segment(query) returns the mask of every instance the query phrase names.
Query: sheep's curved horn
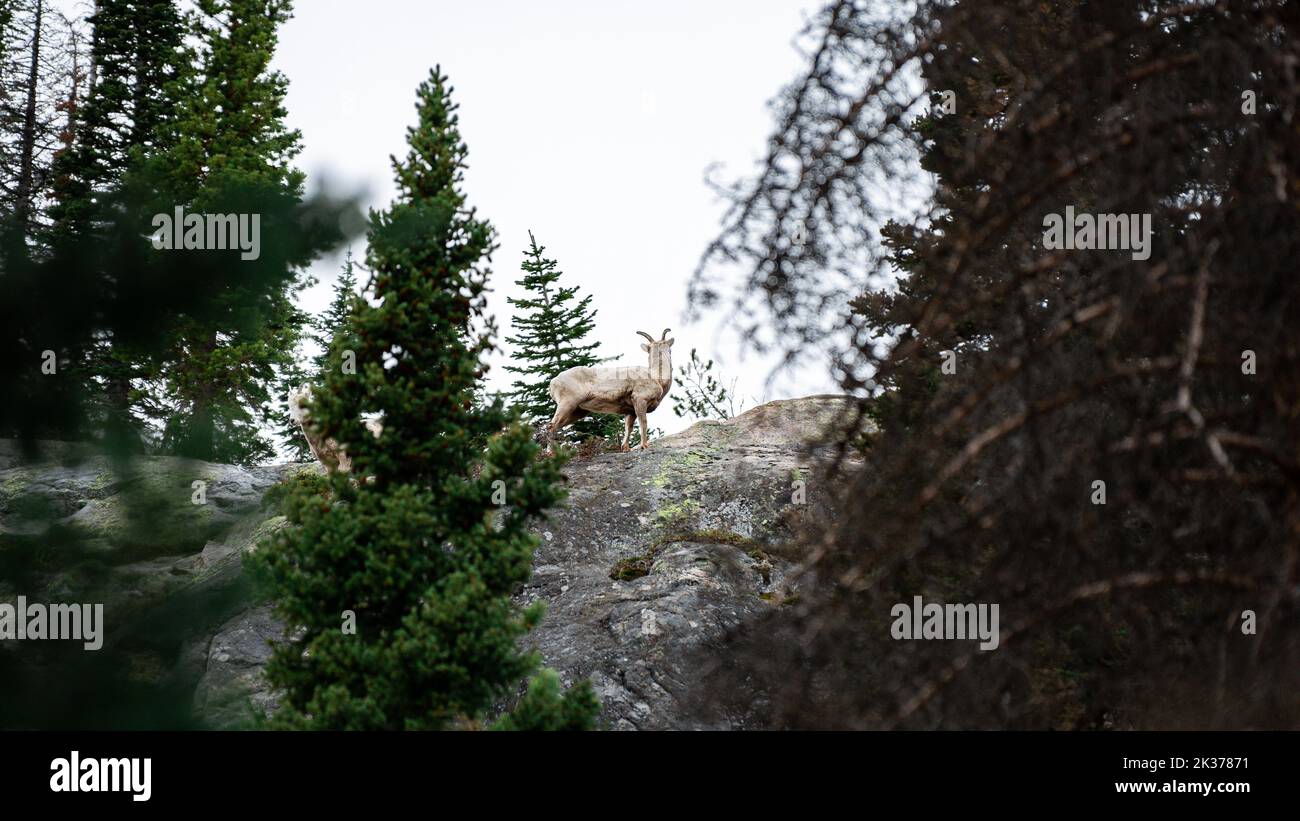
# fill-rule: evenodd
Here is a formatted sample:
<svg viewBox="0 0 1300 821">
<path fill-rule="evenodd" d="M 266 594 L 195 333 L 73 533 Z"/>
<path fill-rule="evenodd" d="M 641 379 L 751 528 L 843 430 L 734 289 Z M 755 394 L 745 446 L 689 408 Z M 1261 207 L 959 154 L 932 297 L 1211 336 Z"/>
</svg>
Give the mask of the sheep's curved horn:
<svg viewBox="0 0 1300 821">
<path fill-rule="evenodd" d="M 662 336 L 660 341 L 662 341 L 667 338 L 668 335 L 671 329 L 667 328 L 663 330 L 663 336 Z"/>
<path fill-rule="evenodd" d="M 651 342 L 655 342 L 651 336 L 645 332 L 641 331 L 637 331 L 636 333 L 644 337 Z"/>
</svg>

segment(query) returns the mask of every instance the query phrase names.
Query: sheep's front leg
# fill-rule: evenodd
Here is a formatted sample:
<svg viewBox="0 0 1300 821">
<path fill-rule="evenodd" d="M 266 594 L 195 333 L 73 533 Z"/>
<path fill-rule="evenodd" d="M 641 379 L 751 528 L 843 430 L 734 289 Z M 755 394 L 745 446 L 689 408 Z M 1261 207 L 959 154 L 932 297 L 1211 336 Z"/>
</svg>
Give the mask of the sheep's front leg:
<svg viewBox="0 0 1300 821">
<path fill-rule="evenodd" d="M 633 428 L 634 422 L 636 418 L 634 414 L 627 414 L 625 417 L 625 433 L 621 445 L 621 451 L 626 452 L 630 451 L 630 440 Z"/>
<path fill-rule="evenodd" d="M 641 436 L 640 449 L 644 450 L 648 448 L 648 431 L 646 415 L 646 402 L 637 402 L 635 405 L 636 414 L 639 424 Z"/>
</svg>

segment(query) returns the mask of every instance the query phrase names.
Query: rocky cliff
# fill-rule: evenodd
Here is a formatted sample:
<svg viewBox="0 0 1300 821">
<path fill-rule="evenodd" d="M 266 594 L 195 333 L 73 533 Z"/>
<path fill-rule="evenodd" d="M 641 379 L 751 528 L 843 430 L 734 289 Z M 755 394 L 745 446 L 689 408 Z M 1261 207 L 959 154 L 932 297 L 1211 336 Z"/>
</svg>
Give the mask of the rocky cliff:
<svg viewBox="0 0 1300 821">
<path fill-rule="evenodd" d="M 827 495 L 819 482 L 809 480 L 830 454 L 812 441 L 843 405 L 840 397 L 817 396 L 768 403 L 724 422 L 701 422 L 681 433 L 654 441 L 650 450 L 602 454 L 567 465 L 570 499 L 537 529 L 541 538 L 531 582 L 519 593 L 520 602 L 546 601 L 548 614 L 529 640 L 567 681 L 590 677 L 604 705 L 606 725 L 618 730 L 753 725 L 748 714 L 701 716 L 687 701 L 699 662 L 720 651 L 725 632 L 771 608 L 786 606 L 800 594 L 792 573 L 800 559 L 787 546 L 803 521 L 826 514 Z M 302 464 L 247 468 L 160 457 L 135 460 L 127 470 L 115 470 L 101 457 L 81 458 L 74 448 L 59 447 L 44 464 L 20 465 L 13 449 L 0 449 L 0 533 L 8 556 L 34 556 L 20 567 L 6 560 L 0 598 L 104 602 L 108 634 L 103 653 L 113 659 L 111 674 L 134 682 L 136 698 L 148 700 L 151 689 L 172 694 L 201 726 L 230 727 L 246 723 L 250 709 L 272 709 L 275 699 L 260 676 L 271 642 L 284 639 L 270 604 L 258 601 L 241 571 L 242 557 L 285 519 L 261 503 L 267 488 L 296 471 L 320 469 Z M 37 684 L 46 659 L 11 640 L 0 644 L 0 659 L 22 664 Z M 75 562 L 57 554 L 62 549 L 80 551 Z"/>
</svg>

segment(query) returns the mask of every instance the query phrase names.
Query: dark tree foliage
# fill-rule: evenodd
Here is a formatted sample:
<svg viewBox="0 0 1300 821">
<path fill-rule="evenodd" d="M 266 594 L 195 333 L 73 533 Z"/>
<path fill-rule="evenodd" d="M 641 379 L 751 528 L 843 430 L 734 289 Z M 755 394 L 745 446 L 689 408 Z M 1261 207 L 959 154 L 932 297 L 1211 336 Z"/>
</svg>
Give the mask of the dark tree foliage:
<svg viewBox="0 0 1300 821">
<path fill-rule="evenodd" d="M 495 730 L 530 732 L 547 732 L 584 730 L 592 728 L 592 717 L 598 713 L 600 704 L 593 690 L 584 684 L 565 693 L 558 672 L 546 667 L 533 677 L 526 692 L 511 711 L 505 714 L 491 726 Z"/>
<path fill-rule="evenodd" d="M 267 668 L 267 676 L 286 695 L 273 723 L 283 727 L 351 729 L 432 729 L 476 725 L 538 665 L 537 655 L 520 651 L 518 640 L 541 619 L 541 606 L 517 609 L 510 596 L 529 576 L 537 539 L 529 525 L 563 498 L 559 460 L 536 460 L 538 447 L 499 402 L 476 403 L 496 328 L 484 311 L 493 229 L 468 206 L 460 188 L 466 153 L 447 79 L 436 68 L 417 91 L 418 124 L 407 131 L 408 155 L 392 161 L 399 195 L 388 209 L 371 213 L 368 256 L 373 301 L 355 300 L 346 341 L 337 337 L 310 411 L 321 435 L 338 441 L 353 459 L 353 476 L 332 473 L 328 500 L 305 489 L 291 492 L 285 503 L 296 527 L 276 533 L 255 557 L 285 618 L 302 639 L 277 648 Z M 595 697 L 586 682 L 563 694 L 552 679 L 541 678 L 520 701 L 512 726 L 531 728 L 589 727 L 595 717 Z M 377 439 L 361 423 L 365 413 L 382 413 L 383 433 Z M 355 346 L 356 373 L 342 369 L 343 341 Z M 355 633 L 343 631 L 344 613 L 355 614 Z"/>
<path fill-rule="evenodd" d="M 102 398 L 82 368 L 96 350 L 130 351 L 134 362 L 163 361 L 174 349 L 172 332 L 181 318 L 235 328 L 229 317 L 247 315 L 284 292 L 287 278 L 341 239 L 338 227 L 357 215 L 354 204 L 315 197 L 303 201 L 268 181 L 234 175 L 209 180 L 203 192 L 213 211 L 261 214 L 263 230 L 261 256 L 255 261 L 240 260 L 238 250 L 157 250 L 150 241 L 152 215 L 171 212 L 177 201 L 172 178 L 147 161 L 115 168 L 120 175 L 96 192 L 91 230 L 66 231 L 51 242 L 40 220 L 18 221 L 12 211 L 0 213 L 0 396 L 0 438 L 17 438 L 29 457 L 37 456 L 45 439 L 77 440 L 80 444 L 52 449 L 63 460 L 102 454 L 127 457 L 101 412 Z M 0 653 L 0 727 L 192 727 L 192 695 L 184 686 L 141 681 L 131 669 L 130 652 L 88 653 L 52 642 L 38 642 L 18 653 Z M 10 593 L 56 589 L 69 600 L 94 601 L 101 595 L 106 564 L 95 533 L 66 524 L 67 507 L 44 489 L 8 488 L 6 509 L 21 516 L 24 527 L 0 533 L 0 581 Z M 185 640 L 217 622 L 235 599 L 249 592 L 238 584 L 215 598 L 188 598 L 111 641 L 164 653 L 176 653 Z M 157 535 L 157 509 L 176 503 L 146 482 L 140 482 L 128 458 L 111 460 L 112 481 L 121 485 L 123 538 L 142 542 Z M 73 139 L 59 144 L 75 147 L 80 115 L 64 109 L 73 124 Z M 134 108 L 114 112 L 113 124 L 126 123 Z M 188 468 L 178 478 L 177 487 L 188 488 Z M 18 52 L 5 50 L 6 60 L 22 59 Z"/>
<path fill-rule="evenodd" d="M 182 73 L 175 96 L 181 107 L 160 132 L 167 147 L 149 162 L 149 170 L 161 179 L 172 203 L 195 213 L 254 214 L 235 203 L 215 201 L 215 195 L 229 185 L 264 190 L 291 202 L 301 197 L 304 174 L 291 165 L 300 148 L 300 133 L 284 126 L 287 79 L 271 67 L 280 27 L 292 16 L 290 0 L 201 0 L 189 20 L 195 71 Z M 226 290 L 214 320 L 181 315 L 170 329 L 173 339 L 152 396 L 152 414 L 162 428 L 162 446 L 167 452 L 212 461 L 253 464 L 274 454 L 273 444 L 261 431 L 277 422 L 275 397 L 286 369 L 290 368 L 306 316 L 293 305 L 294 296 L 308 284 L 301 271 L 290 269 L 279 273 L 280 286 L 270 293 Z M 270 230 L 263 220 L 261 235 L 265 241 Z"/>
<path fill-rule="evenodd" d="M 94 74 L 84 102 L 71 114 L 66 147 L 53 159 L 51 204 L 47 211 L 50 227 L 42 233 L 43 245 L 64 246 L 105 235 L 114 218 L 106 209 L 119 204 L 112 195 L 129 172 L 167 148 L 162 134 L 177 107 L 175 98 L 181 76 L 189 67 L 183 60 L 181 15 L 172 0 L 100 0 L 88 22 L 93 28 L 89 59 Z M 159 359 L 121 339 L 101 335 L 75 366 L 94 405 L 90 411 L 93 422 L 125 447 L 139 448 L 144 437 L 144 381 L 156 376 Z"/>
<path fill-rule="evenodd" d="M 862 399 L 839 435 L 862 446 L 861 424 L 879 426 L 865 441 L 865 467 L 847 452 L 842 467 L 853 476 L 834 521 L 812 535 L 801 603 L 736 642 L 750 648 L 738 670 L 718 671 L 719 693 L 730 675 L 753 675 L 771 687 L 771 719 L 781 725 L 859 727 L 1251 728 L 1300 726 L 1293 685 L 1300 668 L 1300 419 L 1300 283 L 1295 274 L 1300 222 L 1299 9 L 1285 2 L 1191 3 L 986 0 L 920 3 L 915 15 L 897 5 L 832 2 L 808 28 L 810 67 L 777 101 L 778 127 L 758 177 L 727 189 L 735 203 L 694 284 L 697 306 L 718 301 L 726 272 L 742 272 L 736 316 L 757 344 L 778 345 L 789 357 L 830 350 L 845 391 Z M 980 652 L 976 642 L 893 640 L 891 608 L 920 594 L 928 602 L 982 602 L 1000 605 L 1001 646 Z M 1149 259 L 1125 250 L 1064 250 L 1047 247 L 1048 215 L 1076 213 L 1150 215 Z"/>
<path fill-rule="evenodd" d="M 177 81 L 185 69 L 182 47 L 183 24 L 173 0 L 99 0 L 88 23 L 94 28 L 89 55 L 94 67 L 94 83 L 75 117 L 71 145 L 56 158 L 53 169 L 54 202 L 48 212 L 52 226 L 53 241 L 66 232 L 79 235 L 92 229 L 95 222 L 105 218 L 95 210 L 104 193 L 119 184 L 128 169 L 162 149 L 163 127 L 175 113 Z"/>
<path fill-rule="evenodd" d="M 353 204 L 316 198 L 301 203 L 279 191 L 253 186 L 228 186 L 213 190 L 213 202 L 231 212 L 247 209 L 261 214 L 263 230 L 261 256 L 255 261 L 239 260 L 239 250 L 161 251 L 151 247 L 149 216 L 170 207 L 165 185 L 140 174 L 113 195 L 112 221 L 94 234 L 61 246 L 48 258 L 31 258 L 25 237 L 8 224 L 0 233 L 0 384 L 10 401 L 0 404 L 0 436 L 20 438 L 27 442 L 41 438 L 99 440 L 105 432 L 101 421 L 88 411 L 97 401 L 88 395 L 75 365 L 104 338 L 110 338 L 154 358 L 171 353 L 173 320 L 180 317 L 215 323 L 225 321 L 245 302 L 259 306 L 285 288 L 286 278 L 339 240 L 338 220 L 344 213 L 356 213 Z M 51 357 L 58 367 L 46 374 L 41 366 Z"/>
<path fill-rule="evenodd" d="M 0 64 L 4 64 L 8 54 L 12 47 L 9 42 L 9 28 L 14 19 L 14 12 L 15 0 L 0 0 L 0 32 L 5 35 L 0 37 Z M 8 89 L 4 88 L 0 92 L 7 102 Z"/>
</svg>

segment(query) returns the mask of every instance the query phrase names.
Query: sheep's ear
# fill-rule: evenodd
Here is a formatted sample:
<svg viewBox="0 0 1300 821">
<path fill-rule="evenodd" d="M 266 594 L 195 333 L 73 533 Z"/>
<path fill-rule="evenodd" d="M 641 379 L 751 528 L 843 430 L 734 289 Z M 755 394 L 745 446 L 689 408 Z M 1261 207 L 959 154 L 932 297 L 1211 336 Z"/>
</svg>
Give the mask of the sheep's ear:
<svg viewBox="0 0 1300 821">
<path fill-rule="evenodd" d="M 668 339 L 667 342 L 667 347 L 671 348 L 676 339 Z"/>
<path fill-rule="evenodd" d="M 650 348 L 649 347 L 646 343 L 642 343 L 640 346 L 643 351 L 649 352 Z"/>
</svg>

